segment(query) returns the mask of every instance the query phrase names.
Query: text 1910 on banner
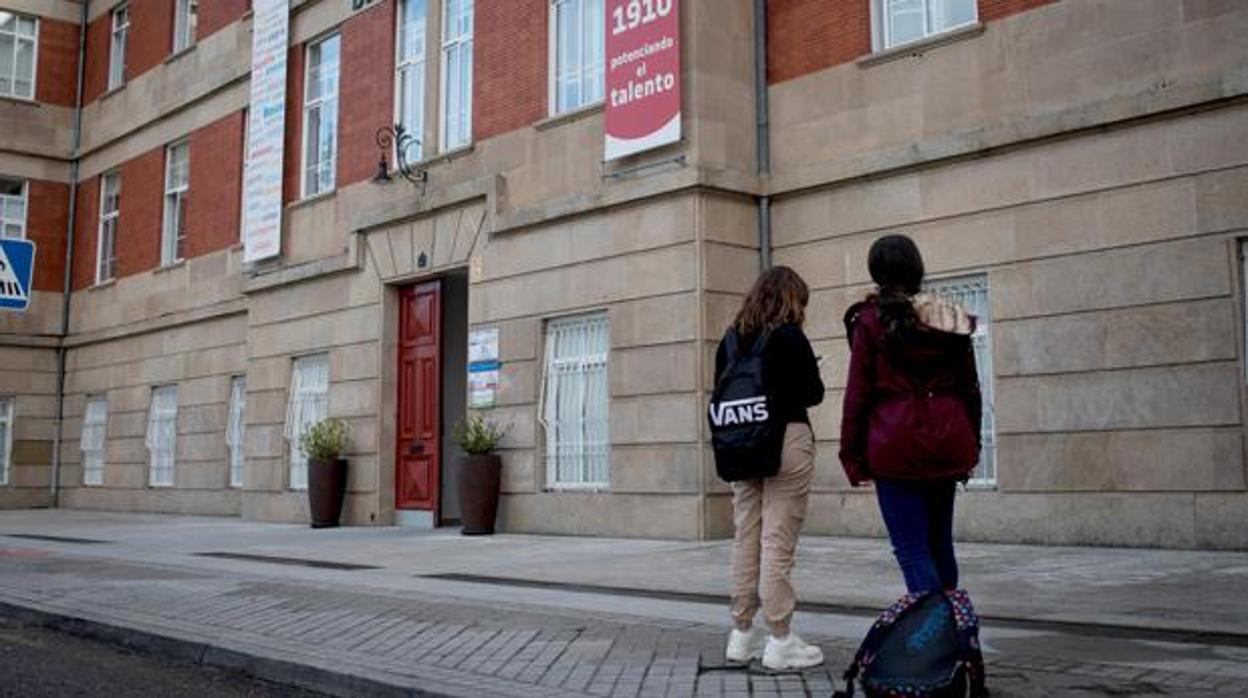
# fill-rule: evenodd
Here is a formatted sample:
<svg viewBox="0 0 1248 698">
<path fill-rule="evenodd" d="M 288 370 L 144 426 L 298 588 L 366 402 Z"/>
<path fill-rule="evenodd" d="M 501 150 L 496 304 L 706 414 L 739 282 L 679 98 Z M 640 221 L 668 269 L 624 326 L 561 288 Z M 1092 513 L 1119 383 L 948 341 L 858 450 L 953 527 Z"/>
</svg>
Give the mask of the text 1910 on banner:
<svg viewBox="0 0 1248 698">
<path fill-rule="evenodd" d="M 611 160 L 678 141 L 681 136 L 681 73 L 678 0 L 606 0 L 606 68 L 605 159 Z"/>
</svg>

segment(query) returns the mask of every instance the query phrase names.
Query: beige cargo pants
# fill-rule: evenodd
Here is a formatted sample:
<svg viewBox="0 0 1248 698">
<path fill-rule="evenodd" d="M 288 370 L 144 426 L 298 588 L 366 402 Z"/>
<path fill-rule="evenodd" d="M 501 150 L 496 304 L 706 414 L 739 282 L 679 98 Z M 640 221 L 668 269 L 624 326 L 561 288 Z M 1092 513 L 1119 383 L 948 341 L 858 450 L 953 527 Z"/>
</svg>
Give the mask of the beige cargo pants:
<svg viewBox="0 0 1248 698">
<path fill-rule="evenodd" d="M 753 619 L 760 606 L 773 636 L 784 637 L 788 635 L 797 599 L 790 579 L 798 539 L 807 511 L 807 503 L 815 466 L 815 451 L 813 434 L 809 425 L 791 422 L 786 428 L 779 472 L 771 478 L 735 482 L 733 503 L 735 530 L 732 558 L 733 570 L 731 612 L 735 626 L 743 631 L 752 627 Z"/>
</svg>

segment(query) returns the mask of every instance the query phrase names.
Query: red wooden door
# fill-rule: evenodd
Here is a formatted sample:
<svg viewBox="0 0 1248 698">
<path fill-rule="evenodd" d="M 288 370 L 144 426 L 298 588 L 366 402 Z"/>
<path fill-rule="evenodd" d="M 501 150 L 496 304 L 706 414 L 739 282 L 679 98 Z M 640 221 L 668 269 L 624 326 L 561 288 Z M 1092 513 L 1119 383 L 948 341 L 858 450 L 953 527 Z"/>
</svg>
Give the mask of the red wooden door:
<svg viewBox="0 0 1248 698">
<path fill-rule="evenodd" d="M 440 282 L 434 281 L 405 288 L 401 291 L 399 341 L 397 445 L 396 462 L 396 508 L 434 511 L 435 521 L 439 507 L 440 476 L 440 360 L 441 292 Z"/>
</svg>

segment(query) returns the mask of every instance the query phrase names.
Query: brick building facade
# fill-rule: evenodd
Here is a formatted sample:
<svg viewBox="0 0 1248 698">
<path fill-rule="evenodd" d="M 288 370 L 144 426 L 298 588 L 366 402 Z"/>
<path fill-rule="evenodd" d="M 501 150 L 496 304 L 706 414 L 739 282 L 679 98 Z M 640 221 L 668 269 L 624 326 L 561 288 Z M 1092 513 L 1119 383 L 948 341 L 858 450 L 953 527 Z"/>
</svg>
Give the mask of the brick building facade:
<svg viewBox="0 0 1248 698">
<path fill-rule="evenodd" d="M 849 489 L 834 457 L 847 352 L 840 314 L 869 289 L 864 250 L 881 233 L 908 232 L 924 247 L 936 290 L 957 296 L 985 316 L 977 346 L 989 401 L 986 461 L 960 502 L 959 534 L 989 540 L 1248 549 L 1244 422 L 1244 314 L 1241 240 L 1248 228 L 1248 7 L 1216 0 L 766 0 L 764 29 L 750 0 L 681 1 L 683 140 L 624 160 L 603 162 L 603 117 L 592 36 L 604 0 L 377 0 L 358 12 L 349 0 L 290 0 L 282 255 L 244 265 L 241 236 L 253 20 L 249 0 L 0 0 L 0 26 L 37 26 L 33 97 L 0 93 L 0 176 L 25 204 L 24 234 L 39 245 L 31 310 L 0 316 L 0 414 L 7 440 L 0 504 L 230 515 L 275 522 L 307 520 L 302 466 L 290 438 L 307 415 L 344 417 L 352 426 L 347 523 L 432 525 L 457 518 L 449 427 L 465 411 L 468 331 L 498 330 L 501 370 L 493 419 L 506 424 L 501 527 L 512 531 L 701 538 L 729 533 L 729 491 L 715 479 L 703 427 L 714 345 L 764 259 L 796 267 L 813 286 L 808 332 L 825 361 L 826 403 L 812 414 L 820 449 L 809 531 L 873 536 L 882 532 L 870 491 Z M 413 151 L 430 180 L 378 184 L 376 130 L 399 119 L 421 137 Z M 420 382 L 405 373 L 413 326 L 437 346 Z M 413 451 L 407 416 L 432 414 L 433 428 Z M 768 108 L 762 164 L 757 93 L 761 83 Z M 756 80 L 755 47 L 765 40 L 765 75 Z"/>
</svg>

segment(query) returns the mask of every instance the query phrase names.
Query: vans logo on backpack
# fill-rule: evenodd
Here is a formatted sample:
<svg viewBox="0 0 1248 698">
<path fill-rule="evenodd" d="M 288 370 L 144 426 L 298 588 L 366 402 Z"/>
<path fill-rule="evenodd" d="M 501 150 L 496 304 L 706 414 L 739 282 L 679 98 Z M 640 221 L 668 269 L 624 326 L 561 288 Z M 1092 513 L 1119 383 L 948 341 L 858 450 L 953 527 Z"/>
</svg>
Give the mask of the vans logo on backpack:
<svg viewBox="0 0 1248 698">
<path fill-rule="evenodd" d="M 720 427 L 738 424 L 766 423 L 770 418 L 766 397 L 756 397 L 710 404 L 709 413 L 710 421 L 714 427 Z"/>
</svg>

